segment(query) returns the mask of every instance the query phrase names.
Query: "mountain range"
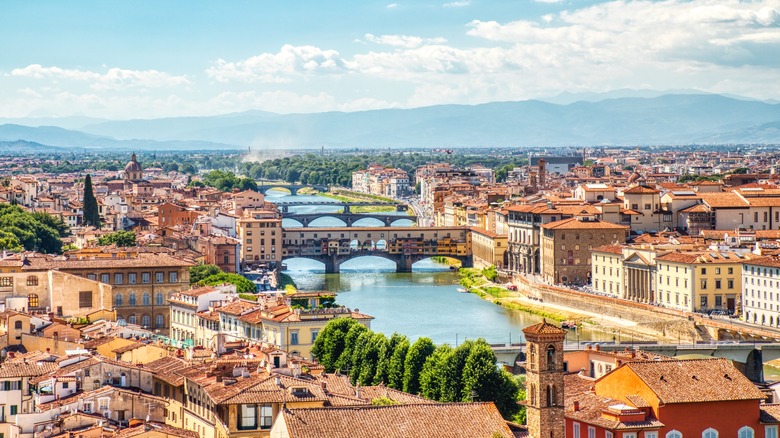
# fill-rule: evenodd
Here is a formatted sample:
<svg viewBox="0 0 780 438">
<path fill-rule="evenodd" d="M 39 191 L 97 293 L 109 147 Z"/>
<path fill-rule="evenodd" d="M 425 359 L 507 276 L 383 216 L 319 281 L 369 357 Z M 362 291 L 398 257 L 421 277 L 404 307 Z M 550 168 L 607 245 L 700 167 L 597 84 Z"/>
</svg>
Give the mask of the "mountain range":
<svg viewBox="0 0 780 438">
<path fill-rule="evenodd" d="M 624 89 L 605 95 L 585 95 L 563 94 L 545 101 L 537 100 L 489 103 L 477 105 L 445 105 L 408 109 L 387 109 L 353 112 L 329 112 L 305 114 L 278 114 L 261 111 L 252 111 L 214 116 L 124 120 L 114 121 L 87 118 L 43 119 L 0 119 L 0 141 L 24 140 L 59 147 L 130 149 L 273 149 L 328 148 L 479 147 L 604 145 L 663 145 L 753 143 L 780 144 L 780 104 L 722 95 L 684 92 L 658 95 L 654 92 L 632 93 Z"/>
</svg>

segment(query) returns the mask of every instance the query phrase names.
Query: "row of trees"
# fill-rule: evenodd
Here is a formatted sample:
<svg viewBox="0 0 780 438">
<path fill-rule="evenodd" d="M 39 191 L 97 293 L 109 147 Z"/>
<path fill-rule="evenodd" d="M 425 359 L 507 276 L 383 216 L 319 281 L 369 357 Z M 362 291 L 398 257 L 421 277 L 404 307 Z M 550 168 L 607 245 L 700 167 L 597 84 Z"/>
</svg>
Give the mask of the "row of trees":
<svg viewBox="0 0 780 438">
<path fill-rule="evenodd" d="M 506 419 L 515 419 L 520 412 L 520 407 L 517 402 L 520 395 L 520 385 L 510 374 L 498 369 L 495 355 L 489 345 L 483 340 L 467 341 L 455 348 L 445 345 L 437 346 L 428 338 L 422 337 L 412 344 L 405 336 L 395 333 L 389 339 L 383 334 L 372 331 L 355 320 L 347 318 L 336 318 L 328 323 L 317 336 L 312 351 L 327 372 L 348 372 L 352 384 L 373 385 L 383 383 L 388 387 L 443 402 L 493 401 Z"/>
<path fill-rule="evenodd" d="M 517 165 L 527 162 L 526 158 L 514 156 L 499 157 L 493 156 L 457 154 L 443 156 L 439 154 L 421 153 L 388 153 L 372 155 L 364 154 L 359 155 L 345 154 L 324 156 L 312 154 L 297 155 L 260 162 L 243 162 L 242 172 L 251 178 L 258 179 L 283 180 L 289 182 L 300 182 L 304 184 L 313 184 L 351 186 L 351 172 L 364 169 L 371 163 L 380 163 L 385 166 L 403 169 L 411 176 L 416 168 L 429 163 L 446 161 L 457 168 L 477 164 L 500 170 L 496 175 L 505 180 L 508 171 Z"/>
<path fill-rule="evenodd" d="M 255 181 L 249 178 L 236 176 L 233 172 L 218 170 L 214 170 L 205 174 L 200 181 L 195 180 L 190 183 L 191 186 L 206 186 L 213 187 L 222 191 L 228 192 L 234 189 L 242 190 L 253 190 L 257 191 L 258 187 Z"/>
<path fill-rule="evenodd" d="M 67 236 L 69 232 L 67 226 L 61 219 L 42 212 L 30 213 L 15 205 L 0 203 L 0 250 L 7 250 L 16 252 L 24 250 L 58 254 L 62 252 L 62 243 L 61 238 Z"/>
</svg>

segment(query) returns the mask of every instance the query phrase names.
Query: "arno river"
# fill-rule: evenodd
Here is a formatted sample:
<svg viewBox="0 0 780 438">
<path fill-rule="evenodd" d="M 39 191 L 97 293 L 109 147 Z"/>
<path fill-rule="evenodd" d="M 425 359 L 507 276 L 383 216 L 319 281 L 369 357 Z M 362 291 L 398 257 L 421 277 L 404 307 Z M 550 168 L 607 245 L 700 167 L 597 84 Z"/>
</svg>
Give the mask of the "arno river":
<svg viewBox="0 0 780 438">
<path fill-rule="evenodd" d="M 338 293 L 337 302 L 375 317 L 371 325 L 372 329 L 389 335 L 396 331 L 413 339 L 423 336 L 429 337 L 436 343 L 456 344 L 467 338 L 484 338 L 491 343 L 522 342 L 521 328 L 542 321 L 539 316 L 494 305 L 472 294 L 457 292 L 458 275 L 445 265 L 436 263 L 429 259 L 415 263 L 413 273 L 396 273 L 393 262 L 379 258 L 363 257 L 343 263 L 340 274 L 324 274 L 324 266 L 315 260 L 295 259 L 286 261 L 288 272 L 301 290 L 331 290 Z M 272 191 L 266 195 L 269 201 L 321 201 L 325 198 L 311 196 L 290 196 L 283 192 Z M 299 212 L 335 212 L 341 208 L 334 206 L 302 206 L 297 208 Z M 582 331 L 579 341 L 592 340 L 611 341 L 611 335 Z M 342 222 L 334 218 L 321 218 L 309 226 L 343 226 Z M 363 218 L 357 226 L 382 226 L 381 222 Z M 298 226 L 295 221 L 284 219 L 284 227 Z M 569 341 L 577 343 L 577 336 L 571 332 Z M 398 226 L 409 226 L 412 222 L 398 221 Z"/>
</svg>

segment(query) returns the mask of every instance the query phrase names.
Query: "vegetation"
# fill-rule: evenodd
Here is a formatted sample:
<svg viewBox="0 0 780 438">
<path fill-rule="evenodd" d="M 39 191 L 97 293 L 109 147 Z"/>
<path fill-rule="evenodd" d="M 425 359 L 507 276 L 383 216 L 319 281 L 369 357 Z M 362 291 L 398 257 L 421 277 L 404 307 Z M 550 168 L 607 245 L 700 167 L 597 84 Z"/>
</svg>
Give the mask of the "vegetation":
<svg viewBox="0 0 780 438">
<path fill-rule="evenodd" d="M 384 383 L 389 387 L 444 402 L 493 401 L 505 418 L 517 420 L 521 413 L 517 402 L 522 394 L 520 383 L 509 374 L 498 369 L 495 355 L 490 347 L 484 340 L 468 341 L 455 348 L 445 345 L 435 346 L 429 338 L 420 338 L 412 345 L 405 336 L 395 333 L 389 339 L 382 334 L 373 332 L 353 319 L 338 318 L 329 322 L 317 337 L 312 352 L 324 367 L 326 372 L 347 371 L 353 384 L 370 385 Z"/>
<path fill-rule="evenodd" d="M 258 187 L 255 181 L 249 178 L 243 177 L 237 177 L 233 172 L 218 170 L 212 170 L 204 175 L 202 179 L 202 183 L 208 186 L 227 192 L 236 189 L 241 191 L 248 190 L 252 190 L 257 191 Z"/>
<path fill-rule="evenodd" d="M 708 181 L 720 181 L 723 179 L 723 175 L 719 174 L 711 175 L 703 175 L 687 174 L 680 177 L 677 181 L 679 183 L 697 182 Z"/>
<path fill-rule="evenodd" d="M 37 251 L 44 253 L 62 253 L 62 243 L 61 238 L 68 235 L 68 227 L 61 219 L 42 212 L 29 213 L 14 205 L 0 203 L 0 249 L 17 252 L 22 250 Z"/>
<path fill-rule="evenodd" d="M 196 284 L 200 282 L 206 278 L 210 276 L 218 274 L 223 272 L 218 266 L 210 264 L 205 264 L 201 263 L 190 268 L 190 284 Z"/>
<path fill-rule="evenodd" d="M 96 228 L 100 228 L 100 216 L 97 201 L 94 193 L 90 174 L 87 174 L 84 183 L 83 210 L 83 221 L 85 225 L 93 226 Z"/>
<path fill-rule="evenodd" d="M 481 272 L 484 277 L 488 280 L 492 282 L 494 282 L 497 278 L 498 276 L 495 265 L 492 265 L 483 269 Z"/>
<path fill-rule="evenodd" d="M 115 244 L 116 246 L 121 247 L 136 246 L 136 234 L 131 231 L 124 231 L 120 230 L 115 232 L 103 235 L 98 238 L 98 245 L 103 246 Z"/>
<path fill-rule="evenodd" d="M 209 276 L 196 283 L 200 286 L 216 286 L 228 283 L 236 286 L 236 290 L 239 294 L 244 293 L 256 293 L 256 287 L 254 283 L 241 275 L 233 273 L 220 272 Z"/>
<path fill-rule="evenodd" d="M 291 276 L 284 273 L 280 273 L 280 279 L 279 288 L 283 290 L 288 293 L 297 291 L 297 286 Z"/>
<path fill-rule="evenodd" d="M 249 293 L 240 293 L 239 296 L 239 298 L 250 301 L 257 302 L 258 300 L 258 295 Z"/>
</svg>

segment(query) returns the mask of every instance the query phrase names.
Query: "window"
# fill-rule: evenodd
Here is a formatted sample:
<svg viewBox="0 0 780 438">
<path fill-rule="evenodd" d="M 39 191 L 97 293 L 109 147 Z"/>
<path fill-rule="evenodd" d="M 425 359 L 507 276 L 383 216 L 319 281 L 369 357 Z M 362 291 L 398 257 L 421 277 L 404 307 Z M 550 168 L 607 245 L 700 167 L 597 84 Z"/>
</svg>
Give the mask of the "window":
<svg viewBox="0 0 780 438">
<path fill-rule="evenodd" d="M 595 438 L 596 436 L 596 431 L 594 427 L 592 426 L 588 426 L 588 438 Z"/>
<path fill-rule="evenodd" d="M 637 438 L 637 433 L 633 432 L 625 432 L 622 434 L 622 438 Z"/>
<path fill-rule="evenodd" d="M 123 297 L 119 292 L 115 297 L 115 306 L 122 306 L 123 302 Z"/>
<path fill-rule="evenodd" d="M 681 432 L 674 430 L 667 433 L 665 438 L 681 438 L 683 437 Z"/>
<path fill-rule="evenodd" d="M 575 438 L 580 438 L 580 424 L 575 422 L 573 423 L 572 424 L 572 437 Z"/>
<path fill-rule="evenodd" d="M 263 429 L 270 429 L 272 425 L 272 405 L 260 405 L 259 407 L 260 427 Z"/>
<path fill-rule="evenodd" d="M 721 289 L 722 283 L 723 282 L 719 279 L 716 279 L 715 282 L 715 288 L 717 289 Z"/>
<path fill-rule="evenodd" d="M 110 279 L 110 275 L 107 273 L 103 273 L 100 278 L 102 283 L 109 283 Z"/>
<path fill-rule="evenodd" d="M 734 280 L 732 279 L 728 279 L 727 281 L 727 285 L 728 289 L 733 289 L 734 287 Z"/>
<path fill-rule="evenodd" d="M 651 432 L 648 431 L 644 432 L 644 438 L 658 438 L 658 433 L 657 431 L 653 431 Z"/>
<path fill-rule="evenodd" d="M 147 306 L 148 306 L 151 304 L 151 300 L 150 295 L 149 293 L 144 293 L 142 296 L 142 305 Z"/>
<path fill-rule="evenodd" d="M 137 280 L 137 274 L 135 273 L 128 273 L 128 283 L 131 284 L 136 284 Z"/>
<path fill-rule="evenodd" d="M 721 273 L 721 268 L 715 268 L 715 273 L 716 275 L 720 275 Z"/>
<path fill-rule="evenodd" d="M 107 411 L 109 408 L 109 400 L 111 400 L 107 397 L 103 398 L 99 398 L 98 401 L 98 409 L 101 411 Z"/>
<path fill-rule="evenodd" d="M 614 438 L 614 436 L 612 432 L 610 431 L 605 431 L 605 438 Z"/>
<path fill-rule="evenodd" d="M 151 319 L 150 316 L 146 315 L 143 315 L 142 318 L 142 326 L 148 327 L 150 324 Z"/>
<path fill-rule="evenodd" d="M 145 272 L 143 273 L 142 274 L 142 283 L 146 284 L 150 283 L 150 273 L 146 272 Z"/>
<path fill-rule="evenodd" d="M 161 306 L 165 304 L 165 300 L 164 295 L 163 293 L 157 293 L 156 296 L 156 305 L 157 305 Z"/>
<path fill-rule="evenodd" d="M 15 320 L 14 326 L 15 330 L 21 330 L 23 325 L 22 321 L 18 320 L 16 322 Z"/>
<path fill-rule="evenodd" d="M 241 404 L 239 411 L 239 419 L 238 430 L 252 430 L 257 429 L 258 425 L 257 418 L 257 405 L 251 404 Z"/>
<path fill-rule="evenodd" d="M 706 296 L 701 296 L 700 299 L 701 300 L 700 303 L 701 308 L 707 308 L 708 304 L 708 297 Z"/>
<path fill-rule="evenodd" d="M 707 271 L 707 269 L 705 268 L 701 268 L 701 273 L 702 275 L 706 275 Z"/>
<path fill-rule="evenodd" d="M 27 277 L 26 284 L 28 286 L 38 286 L 38 277 L 33 275 Z"/>
<path fill-rule="evenodd" d="M 134 306 L 137 304 L 136 295 L 133 293 L 132 292 L 129 296 L 129 304 L 130 306 Z"/>
<path fill-rule="evenodd" d="M 28 308 L 37 308 L 39 305 L 39 298 L 37 294 L 28 294 L 27 299 L 28 297 Z"/>
<path fill-rule="evenodd" d="M 82 308 L 91 308 L 92 306 L 92 292 L 90 291 L 80 291 L 79 294 L 79 307 Z"/>
<path fill-rule="evenodd" d="M 177 283 L 178 281 L 178 272 L 169 272 L 169 282 L 172 283 Z"/>
<path fill-rule="evenodd" d="M 164 281 L 164 273 L 162 272 L 156 272 L 155 275 L 156 276 L 155 281 L 157 283 L 163 283 Z"/>
<path fill-rule="evenodd" d="M 778 438 L 778 426 L 774 425 L 770 426 L 765 426 L 765 438 Z"/>
<path fill-rule="evenodd" d="M 705 280 L 701 280 L 701 289 L 706 289 L 707 287 L 707 281 Z"/>
<path fill-rule="evenodd" d="M 0 287 L 12 287 L 13 285 L 13 277 L 0 277 Z"/>
<path fill-rule="evenodd" d="M 124 277 L 122 273 L 115 273 L 114 278 L 114 283 L 118 285 L 124 284 L 123 283 L 123 277 Z"/>
<path fill-rule="evenodd" d="M 715 299 L 715 306 L 717 307 L 721 307 L 722 305 L 722 296 L 716 296 Z"/>
<path fill-rule="evenodd" d="M 290 344 L 293 345 L 298 345 L 299 341 L 298 336 L 298 332 L 296 331 L 291 331 L 290 334 Z"/>
<path fill-rule="evenodd" d="M 754 432 L 753 429 L 747 426 L 745 426 L 738 430 L 738 438 L 755 438 Z"/>
<path fill-rule="evenodd" d="M 18 412 L 18 405 L 11 405 L 10 408 L 10 415 L 16 415 Z"/>
<path fill-rule="evenodd" d="M 718 431 L 712 428 L 707 428 L 702 434 L 702 438 L 718 438 Z"/>
<path fill-rule="evenodd" d="M 311 333 L 311 339 L 312 345 L 315 342 L 316 338 L 318 335 L 318 330 L 312 330 Z"/>
<path fill-rule="evenodd" d="M 137 317 L 134 315 L 133 315 L 128 318 L 128 322 L 131 324 L 137 324 Z"/>
<path fill-rule="evenodd" d="M 165 324 L 163 315 L 159 315 L 159 313 L 155 318 L 155 327 L 158 328 L 163 328 Z"/>
</svg>

